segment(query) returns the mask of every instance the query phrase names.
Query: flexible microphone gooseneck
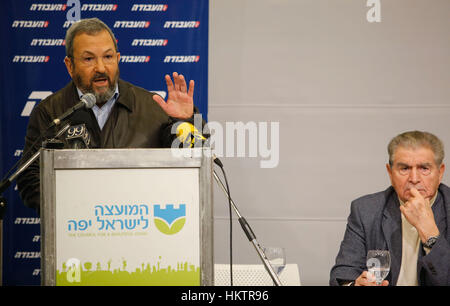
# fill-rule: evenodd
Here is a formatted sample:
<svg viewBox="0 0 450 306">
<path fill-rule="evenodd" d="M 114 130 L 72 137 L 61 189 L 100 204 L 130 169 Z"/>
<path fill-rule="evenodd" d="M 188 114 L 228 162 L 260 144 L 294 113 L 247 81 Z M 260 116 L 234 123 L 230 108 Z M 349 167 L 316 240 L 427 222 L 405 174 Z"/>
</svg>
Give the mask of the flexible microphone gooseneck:
<svg viewBox="0 0 450 306">
<path fill-rule="evenodd" d="M 281 286 L 282 284 L 278 276 L 273 269 L 268 260 L 265 254 L 257 240 L 255 235 L 250 226 L 244 217 L 240 213 L 238 209 L 234 203 L 231 197 L 227 180 L 223 167 L 222 163 L 217 157 L 213 156 L 213 160 L 215 164 L 219 166 L 222 170 L 226 184 L 226 188 L 220 179 L 217 175 L 215 171 L 213 171 L 214 178 L 219 184 L 219 185 L 226 194 L 228 199 L 231 211 L 231 206 L 237 215 L 240 224 L 242 228 L 248 239 L 253 245 L 264 265 L 272 280 L 276 286 Z M 231 251 L 230 252 L 230 270 L 232 270 L 231 255 Z M 230 234 L 231 232 L 231 214 L 230 216 Z M 231 246 L 231 234 L 230 236 L 230 244 Z M 232 278 L 230 283 L 232 286 Z M 230 274 L 231 278 L 232 276 L 231 272 Z M 230 251 L 232 247 L 230 246 Z"/>
<path fill-rule="evenodd" d="M 233 268 L 232 270 L 233 262 L 233 254 L 232 249 L 233 251 L 232 244 L 232 207 L 230 191 L 226 175 L 225 173 L 223 164 L 217 157 L 213 156 L 213 160 L 215 164 L 219 166 L 222 171 L 225 180 L 227 191 L 226 190 L 229 206 L 229 226 L 230 230 L 229 234 L 230 254 L 229 253 L 230 259 L 230 286 L 233 286 Z"/>
<path fill-rule="evenodd" d="M 95 95 L 91 93 L 88 93 L 83 95 L 79 102 L 74 106 L 70 108 L 64 113 L 60 116 L 52 121 L 52 122 L 49 126 L 49 128 L 59 125 L 61 121 L 67 118 L 73 114 L 76 110 L 83 108 L 89 109 L 93 107 L 96 103 L 96 99 Z"/>
<path fill-rule="evenodd" d="M 22 158 L 17 161 L 4 176 L 2 182 L 6 180 L 7 178 L 19 164 L 21 160 L 25 160 L 25 159 L 34 147 L 38 142 L 43 140 L 43 139 L 47 134 L 50 129 L 51 128 L 60 124 L 62 120 L 63 120 L 72 115 L 75 111 L 84 107 L 88 109 L 92 108 L 96 102 L 96 98 L 94 94 L 90 93 L 87 93 L 82 96 L 79 103 L 72 107 L 62 115 L 52 121 L 52 122 L 43 133 L 38 137 L 36 139 L 30 146 L 27 151 L 23 152 Z"/>
</svg>

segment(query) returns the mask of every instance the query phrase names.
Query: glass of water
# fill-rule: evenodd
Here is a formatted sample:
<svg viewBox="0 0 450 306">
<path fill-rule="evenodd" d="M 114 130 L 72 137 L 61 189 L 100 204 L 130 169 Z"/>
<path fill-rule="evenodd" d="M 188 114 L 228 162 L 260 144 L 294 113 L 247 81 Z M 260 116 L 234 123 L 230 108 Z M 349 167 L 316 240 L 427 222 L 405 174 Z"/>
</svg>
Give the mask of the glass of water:
<svg viewBox="0 0 450 306">
<path fill-rule="evenodd" d="M 382 281 L 386 278 L 390 270 L 390 255 L 389 251 L 385 250 L 369 250 L 367 254 L 367 261 L 366 263 L 368 270 L 372 277 L 374 277 L 377 285 L 381 285 Z"/>
<path fill-rule="evenodd" d="M 282 272 L 286 265 L 285 249 L 280 247 L 264 247 L 263 250 L 270 264 L 274 270 L 277 275 L 279 276 L 281 272 Z"/>
</svg>

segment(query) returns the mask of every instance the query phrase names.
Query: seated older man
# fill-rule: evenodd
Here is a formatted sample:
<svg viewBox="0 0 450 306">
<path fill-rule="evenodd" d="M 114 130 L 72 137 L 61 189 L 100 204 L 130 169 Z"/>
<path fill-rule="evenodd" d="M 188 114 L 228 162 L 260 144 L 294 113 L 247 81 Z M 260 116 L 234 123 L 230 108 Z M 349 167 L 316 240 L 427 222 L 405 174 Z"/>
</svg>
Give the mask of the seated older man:
<svg viewBox="0 0 450 306">
<path fill-rule="evenodd" d="M 403 133 L 392 139 L 388 146 L 389 162 L 386 166 L 392 186 L 384 191 L 364 196 L 352 202 L 345 234 L 335 264 L 331 270 L 330 285 L 372 286 L 377 284 L 373 276 L 366 269 L 366 257 L 368 250 L 386 250 L 390 252 L 391 264 L 389 273 L 381 285 L 413 286 L 422 285 L 450 285 L 450 232 L 448 223 L 450 222 L 450 188 L 441 183 L 445 168 L 443 143 L 434 135 L 426 132 L 413 131 Z"/>
</svg>

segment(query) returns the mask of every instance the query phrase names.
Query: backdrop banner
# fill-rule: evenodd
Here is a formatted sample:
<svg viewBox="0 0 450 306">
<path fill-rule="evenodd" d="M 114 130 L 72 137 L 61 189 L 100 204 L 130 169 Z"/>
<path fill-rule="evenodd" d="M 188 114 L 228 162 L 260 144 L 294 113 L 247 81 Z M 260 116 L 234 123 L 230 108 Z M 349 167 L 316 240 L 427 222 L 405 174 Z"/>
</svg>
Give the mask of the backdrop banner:
<svg viewBox="0 0 450 306">
<path fill-rule="evenodd" d="M 121 56 L 119 65 L 121 78 L 147 90 L 157 92 L 165 98 L 167 93 L 164 75 L 176 72 L 183 74 L 187 80 L 195 80 L 194 102 L 202 114 L 203 118 L 207 120 L 208 74 L 208 16 L 209 4 L 208 0 L 187 1 L 172 0 L 150 1 L 137 0 L 129 1 L 101 1 L 73 0 L 63 1 L 3 0 L 0 5 L 1 39 L 4 47 L 0 49 L 0 148 L 0 175 L 7 178 L 7 172 L 22 156 L 26 129 L 31 111 L 42 99 L 64 87 L 71 80 L 64 64 L 65 50 L 65 33 L 72 23 L 79 19 L 97 17 L 106 23 L 115 34 Z M 2 276 L 4 285 L 40 285 L 40 220 L 35 211 L 24 206 L 18 194 L 15 182 L 3 194 L 9 204 L 3 222 L 3 245 Z"/>
</svg>

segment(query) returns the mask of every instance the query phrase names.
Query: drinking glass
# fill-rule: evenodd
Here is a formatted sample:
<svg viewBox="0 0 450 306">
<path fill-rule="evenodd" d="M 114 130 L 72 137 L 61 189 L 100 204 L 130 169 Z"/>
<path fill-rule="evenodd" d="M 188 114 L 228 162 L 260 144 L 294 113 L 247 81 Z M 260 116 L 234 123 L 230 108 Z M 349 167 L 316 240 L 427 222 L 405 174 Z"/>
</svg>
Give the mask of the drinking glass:
<svg viewBox="0 0 450 306">
<path fill-rule="evenodd" d="M 390 255 L 389 251 L 385 250 L 369 250 L 367 254 L 367 260 L 366 264 L 369 272 L 375 279 L 376 285 L 381 285 L 382 282 L 388 274 L 390 270 Z"/>
<path fill-rule="evenodd" d="M 263 250 L 270 264 L 274 270 L 277 274 L 279 276 L 281 272 L 282 272 L 286 265 L 285 249 L 280 247 L 264 247 Z"/>
</svg>

